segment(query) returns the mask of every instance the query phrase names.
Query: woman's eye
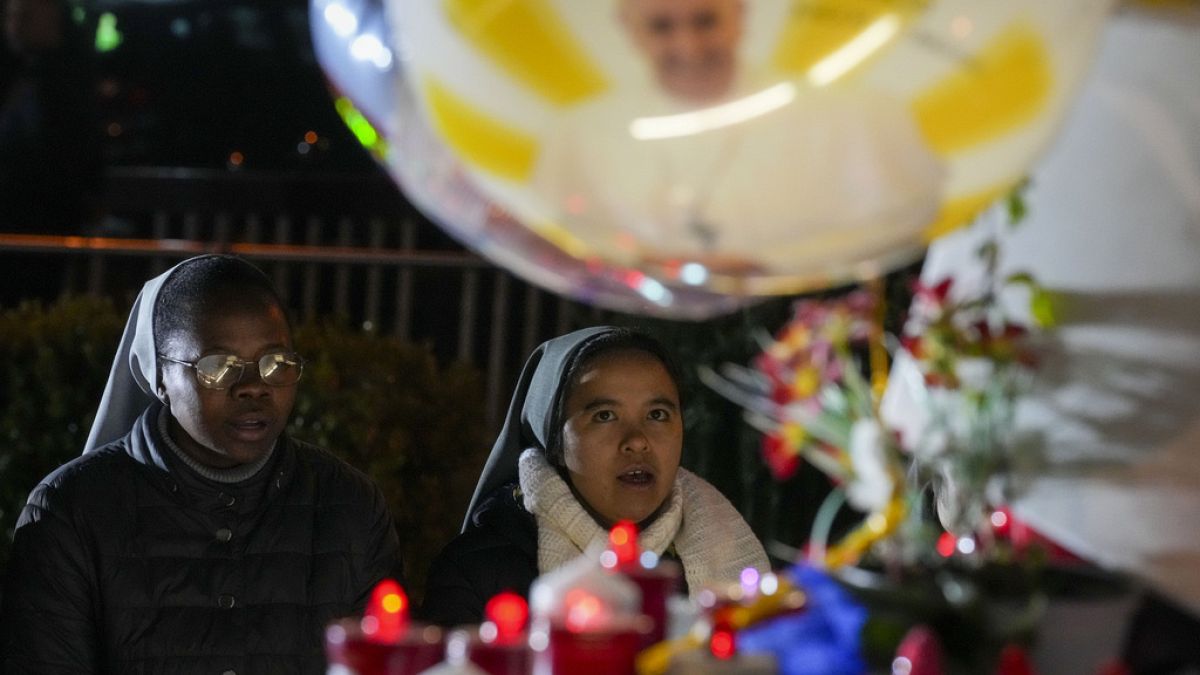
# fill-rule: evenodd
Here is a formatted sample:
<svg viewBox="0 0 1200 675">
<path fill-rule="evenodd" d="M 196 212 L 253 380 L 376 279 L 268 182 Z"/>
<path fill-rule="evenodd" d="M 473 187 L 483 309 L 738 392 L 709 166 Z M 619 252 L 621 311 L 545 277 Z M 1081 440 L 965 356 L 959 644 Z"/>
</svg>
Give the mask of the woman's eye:
<svg viewBox="0 0 1200 675">
<path fill-rule="evenodd" d="M 649 419 L 657 421 L 666 421 L 670 420 L 670 411 L 663 409 L 655 409 L 649 412 Z"/>
<path fill-rule="evenodd" d="M 605 422 L 614 420 L 616 417 L 614 412 L 610 410 L 599 410 L 593 414 L 593 420 L 597 422 Z"/>
</svg>

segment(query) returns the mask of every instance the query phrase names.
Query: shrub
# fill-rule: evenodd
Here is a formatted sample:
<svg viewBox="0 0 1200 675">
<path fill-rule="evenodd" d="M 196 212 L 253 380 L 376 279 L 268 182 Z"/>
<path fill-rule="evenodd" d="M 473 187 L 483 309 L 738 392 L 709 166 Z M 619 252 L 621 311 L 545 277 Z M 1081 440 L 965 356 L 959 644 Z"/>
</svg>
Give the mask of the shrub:
<svg viewBox="0 0 1200 675">
<path fill-rule="evenodd" d="M 308 359 L 291 426 L 294 435 L 325 447 L 371 475 L 386 495 L 404 547 L 406 573 L 410 594 L 419 600 L 428 566 L 441 547 L 456 534 L 486 456 L 489 430 L 485 427 L 483 389 L 478 372 L 461 364 L 439 369 L 429 349 L 394 340 L 328 325 L 301 326 L 296 335 L 297 350 Z"/>
<path fill-rule="evenodd" d="M 65 299 L 47 308 L 38 303 L 27 303 L 0 313 L 0 529 L 0 570 L 7 564 L 13 530 L 29 491 L 42 477 L 82 452 L 124 323 L 109 301 L 84 297 Z"/>
</svg>

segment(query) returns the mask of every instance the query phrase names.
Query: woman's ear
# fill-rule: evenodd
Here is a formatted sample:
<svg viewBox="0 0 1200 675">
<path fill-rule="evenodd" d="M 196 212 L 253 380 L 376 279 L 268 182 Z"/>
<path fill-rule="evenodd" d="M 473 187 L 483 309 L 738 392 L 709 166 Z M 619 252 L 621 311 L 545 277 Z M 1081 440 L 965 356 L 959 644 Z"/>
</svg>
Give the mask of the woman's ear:
<svg viewBox="0 0 1200 675">
<path fill-rule="evenodd" d="M 165 387 L 162 383 L 162 374 L 161 367 L 157 370 L 156 377 L 158 383 L 155 392 L 156 397 L 165 405 L 169 405 L 169 399 Z"/>
</svg>

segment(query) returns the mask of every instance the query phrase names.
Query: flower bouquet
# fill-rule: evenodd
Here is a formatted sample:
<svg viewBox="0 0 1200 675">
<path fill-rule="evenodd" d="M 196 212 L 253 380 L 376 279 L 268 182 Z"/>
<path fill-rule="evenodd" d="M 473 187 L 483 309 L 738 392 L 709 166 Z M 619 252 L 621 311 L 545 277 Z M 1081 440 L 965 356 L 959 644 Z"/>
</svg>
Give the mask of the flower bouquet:
<svg viewBox="0 0 1200 675">
<path fill-rule="evenodd" d="M 1050 591 L 1089 586 L 1091 572 L 1056 564 L 1072 558 L 1013 520 L 1007 505 L 1020 490 L 1013 468 L 1027 460 L 1030 446 L 1014 431 L 1017 403 L 1032 384 L 1037 365 L 1030 339 L 1053 324 L 1048 298 L 1029 274 L 998 274 L 999 236 L 990 236 L 978 248 L 980 280 L 943 279 L 915 285 L 907 321 L 897 337 L 883 334 L 881 291 L 857 290 L 835 299 L 799 301 L 789 322 L 773 336 L 761 336 L 762 350 L 749 367 L 731 364 L 700 374 L 705 383 L 743 408 L 746 421 L 763 433 L 762 458 L 777 480 L 787 480 L 806 462 L 829 477 L 834 487 L 815 517 L 806 555 L 810 563 L 826 566 L 872 608 L 863 639 L 877 661 L 890 658 L 909 627 L 929 623 L 958 667 L 987 670 L 1007 643 L 1028 644 L 1034 636 Z M 837 541 L 831 541 L 834 517 L 846 504 L 865 515 L 859 525 Z M 1008 206 L 1014 224 L 1023 212 L 1018 194 Z"/>
</svg>

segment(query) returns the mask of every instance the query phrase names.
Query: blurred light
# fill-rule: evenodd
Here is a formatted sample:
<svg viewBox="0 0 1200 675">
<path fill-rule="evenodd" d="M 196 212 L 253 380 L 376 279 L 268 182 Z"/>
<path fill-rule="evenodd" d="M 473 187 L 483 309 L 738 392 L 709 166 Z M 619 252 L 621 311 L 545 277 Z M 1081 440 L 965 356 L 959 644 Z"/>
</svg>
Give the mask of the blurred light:
<svg viewBox="0 0 1200 675">
<path fill-rule="evenodd" d="M 692 262 L 683 265 L 680 271 L 680 279 L 685 283 L 691 285 L 702 285 L 708 278 L 708 272 L 705 266 L 699 263 Z"/>
<path fill-rule="evenodd" d="M 244 162 L 244 154 L 238 151 L 233 151 L 229 156 L 228 162 L 231 166 L 238 167 L 242 166 Z"/>
<path fill-rule="evenodd" d="M 398 594 L 391 594 L 385 595 L 382 601 L 382 606 L 384 610 L 390 613 L 396 613 L 402 610 L 405 605 L 403 598 Z"/>
<path fill-rule="evenodd" d="M 990 520 L 994 528 L 1002 528 L 1009 524 L 1008 515 L 1002 511 L 995 511 L 990 515 Z"/>
<path fill-rule="evenodd" d="M 379 628 L 379 621 L 377 617 L 369 615 L 362 617 L 360 623 L 360 627 L 363 633 L 371 635 L 375 634 Z"/>
<path fill-rule="evenodd" d="M 885 533 L 888 526 L 888 522 L 885 516 L 879 513 L 873 513 L 867 520 L 867 526 L 873 533 L 881 535 Z"/>
<path fill-rule="evenodd" d="M 102 53 L 111 51 L 115 49 L 122 43 L 123 37 L 117 27 L 117 19 L 115 15 L 110 12 L 104 12 L 99 18 L 95 38 L 95 50 Z"/>
<path fill-rule="evenodd" d="M 171 33 L 180 39 L 184 39 L 190 36 L 191 32 L 191 26 L 189 21 L 183 17 L 178 17 L 171 21 L 170 26 Z"/>
<path fill-rule="evenodd" d="M 306 155 L 310 151 L 311 147 L 308 143 L 304 142 L 300 142 L 297 146 L 297 152 L 302 155 Z"/>
<path fill-rule="evenodd" d="M 697 134 L 741 123 L 781 108 L 792 102 L 796 96 L 796 87 L 792 83 L 783 82 L 736 100 L 707 108 L 672 115 L 636 118 L 630 123 L 629 132 L 637 140 L 649 140 L 671 138 Z"/>
<path fill-rule="evenodd" d="M 653 303 L 665 306 L 671 303 L 673 299 L 673 295 L 664 285 L 657 281 L 648 277 L 643 277 L 635 289 L 644 297 Z"/>
<path fill-rule="evenodd" d="M 378 133 L 362 114 L 357 109 L 347 97 L 339 97 L 335 102 L 335 109 L 343 121 L 363 146 L 372 151 L 381 155 L 385 153 L 386 148 Z"/>
<path fill-rule="evenodd" d="M 760 584 L 760 590 L 763 595 L 769 596 L 774 594 L 778 591 L 779 587 L 778 577 L 772 573 L 763 574 Z"/>
<path fill-rule="evenodd" d="M 372 634 L 376 639 L 384 641 L 395 641 L 406 631 L 408 622 L 408 599 L 400 585 L 392 579 L 384 579 L 374 587 L 371 598 L 367 606 L 363 623 L 364 632 Z M 373 630 L 367 631 L 367 618 L 373 618 L 376 622 Z"/>
<path fill-rule="evenodd" d="M 617 564 L 623 566 L 628 565 L 638 560 L 639 554 L 639 545 L 637 539 L 638 533 L 636 525 L 630 521 L 620 521 L 611 528 L 609 535 L 609 544 L 617 559 Z"/>
<path fill-rule="evenodd" d="M 543 631 L 538 631 L 531 634 L 529 640 L 529 646 L 532 651 L 539 652 L 545 651 L 549 645 L 549 634 Z"/>
<path fill-rule="evenodd" d="M 86 10 L 80 6 L 76 6 L 72 9 L 71 16 L 72 20 L 78 25 L 82 25 L 86 18 Z"/>
<path fill-rule="evenodd" d="M 659 556 L 653 551 L 647 550 L 642 552 L 640 559 L 640 563 L 643 568 L 651 569 L 657 566 L 659 562 Z"/>
<path fill-rule="evenodd" d="M 892 662 L 891 671 L 892 675 L 910 675 L 912 668 L 912 662 L 906 657 L 898 657 Z"/>
<path fill-rule="evenodd" d="M 754 568 L 748 567 L 743 569 L 740 575 L 740 581 L 743 588 L 748 594 L 757 591 L 760 576 L 758 571 Z"/>
<path fill-rule="evenodd" d="M 506 591 L 499 594 L 490 599 L 485 607 L 485 615 L 490 623 L 495 624 L 497 631 L 496 639 L 501 642 L 513 642 L 519 640 L 520 636 L 524 629 L 529 614 L 527 601 L 519 595 L 510 591 Z"/>
<path fill-rule="evenodd" d="M 122 134 L 123 130 L 122 126 L 117 122 L 112 122 L 107 125 L 106 130 L 108 136 L 115 138 Z"/>
<path fill-rule="evenodd" d="M 727 625 L 719 625 L 714 628 L 709 644 L 711 654 L 716 658 L 720 660 L 730 660 L 736 653 L 736 642 L 734 633 L 731 627 Z"/>
<path fill-rule="evenodd" d="M 567 629 L 573 632 L 585 632 L 600 629 L 607 625 L 610 617 L 610 612 L 600 598 L 584 590 L 578 588 L 568 591 L 565 600 L 565 622 Z"/>
<path fill-rule="evenodd" d="M 317 143 L 319 136 L 315 131 L 309 130 L 304 135 L 304 142 L 309 144 L 313 144 Z"/>
<path fill-rule="evenodd" d="M 857 35 L 831 54 L 809 68 L 807 78 L 810 84 L 819 87 L 828 85 L 841 77 L 868 58 L 897 34 L 901 26 L 899 18 L 894 14 L 885 14 L 873 22 Z"/>
<path fill-rule="evenodd" d="M 357 60 L 372 63 L 381 70 L 387 69 L 392 63 L 393 58 L 392 53 L 375 35 L 366 34 L 355 37 L 350 46 L 350 55 Z"/>
<path fill-rule="evenodd" d="M 599 560 L 601 566 L 607 569 L 615 568 L 617 564 L 617 554 L 611 550 L 607 549 L 600 553 Z"/>
<path fill-rule="evenodd" d="M 937 552 L 944 557 L 949 557 L 953 555 L 956 545 L 956 538 L 951 532 L 944 532 L 938 539 L 936 546 Z"/>
<path fill-rule="evenodd" d="M 338 2 L 333 2 L 326 6 L 323 15 L 326 21 L 336 34 L 340 37 L 347 37 L 352 34 L 357 30 L 358 24 L 357 18 L 345 6 Z"/>
<path fill-rule="evenodd" d="M 958 539 L 957 546 L 958 551 L 965 555 L 968 555 L 974 552 L 977 547 L 973 538 L 969 536 L 965 536 Z"/>
</svg>

